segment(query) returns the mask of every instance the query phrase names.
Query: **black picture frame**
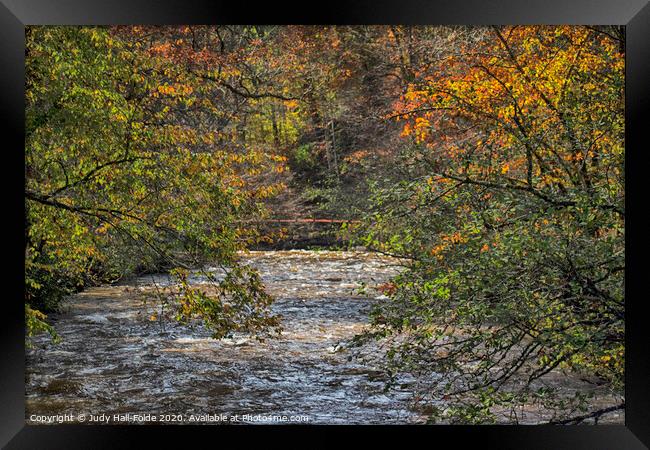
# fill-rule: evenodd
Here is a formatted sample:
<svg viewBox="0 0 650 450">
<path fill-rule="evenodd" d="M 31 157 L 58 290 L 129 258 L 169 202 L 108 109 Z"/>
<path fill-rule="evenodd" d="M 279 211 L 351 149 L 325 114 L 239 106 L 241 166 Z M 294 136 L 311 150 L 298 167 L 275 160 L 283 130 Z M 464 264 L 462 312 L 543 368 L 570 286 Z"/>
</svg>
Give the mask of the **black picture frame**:
<svg viewBox="0 0 650 450">
<path fill-rule="evenodd" d="M 252 436 L 294 440 L 293 433 L 322 445 L 335 445 L 353 432 L 365 431 L 367 446 L 397 436 L 424 440 L 427 446 L 441 446 L 444 440 L 459 445 L 472 441 L 488 448 L 513 449 L 640 449 L 650 447 L 650 361 L 648 349 L 650 334 L 643 311 L 647 296 L 645 266 L 648 250 L 647 226 L 644 220 L 644 171 L 649 170 L 645 137 L 650 101 L 650 6 L 647 0 L 566 0 L 502 1 L 472 0 L 436 1 L 416 0 L 382 1 L 363 0 L 354 2 L 330 1 L 311 8 L 308 3 L 276 3 L 249 4 L 244 2 L 196 0 L 117 0 L 88 2 L 80 0 L 0 0 L 0 122 L 2 129 L 2 203 L 5 229 L 4 236 L 4 258 L 2 307 L 0 383 L 0 444 L 9 449 L 131 448 L 139 441 L 157 438 L 164 445 L 199 436 L 217 444 L 222 443 L 222 435 L 232 435 L 245 440 Z M 22 234 L 24 202 L 20 195 L 24 187 L 24 110 L 24 26 L 30 25 L 174 24 L 267 24 L 455 24 L 478 25 L 518 24 L 601 24 L 626 25 L 626 266 L 626 425 L 570 426 L 376 426 L 372 427 L 312 426 L 197 427 L 191 426 L 99 426 L 77 425 L 26 426 L 25 421 L 25 367 L 23 294 L 24 282 L 24 242 L 17 238 Z"/>
</svg>

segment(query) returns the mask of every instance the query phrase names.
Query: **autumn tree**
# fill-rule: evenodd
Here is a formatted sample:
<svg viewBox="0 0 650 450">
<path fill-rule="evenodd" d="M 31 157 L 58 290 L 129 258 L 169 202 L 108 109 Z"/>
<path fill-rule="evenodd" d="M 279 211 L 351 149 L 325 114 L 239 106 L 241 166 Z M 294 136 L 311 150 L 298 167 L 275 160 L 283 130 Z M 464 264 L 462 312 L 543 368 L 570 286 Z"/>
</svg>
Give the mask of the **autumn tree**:
<svg viewBox="0 0 650 450">
<path fill-rule="evenodd" d="M 490 422 L 505 411 L 516 422 L 519 406 L 539 405 L 544 420 L 567 423 L 595 417 L 625 405 L 622 399 L 624 358 L 624 40 L 619 28 L 518 26 L 456 30 L 456 44 L 439 54 L 440 62 L 419 70 L 389 119 L 403 123 L 403 137 L 408 143 L 401 156 L 401 167 L 410 177 L 375 193 L 375 208 L 368 214 L 363 241 L 372 248 L 411 259 L 410 269 L 395 279 L 390 300 L 376 307 L 372 335 L 390 343 L 388 368 L 393 375 L 406 371 L 431 380 L 420 393 L 421 401 L 434 406 L 443 397 L 448 405 L 434 408 L 433 420 Z M 546 375 L 556 370 L 568 370 L 606 388 L 605 393 L 621 400 L 612 407 L 584 412 L 584 391 L 555 392 Z"/>
<path fill-rule="evenodd" d="M 245 183 L 261 171 L 278 166 L 282 159 L 255 150 L 235 151 L 224 144 L 224 114 L 212 85 L 204 83 L 202 77 L 167 56 L 159 35 L 136 28 L 127 30 L 92 27 L 31 27 L 27 30 L 26 145 L 26 310 L 30 330 L 48 328 L 38 310 L 54 310 L 63 296 L 90 283 L 115 279 L 138 270 L 158 268 L 198 268 L 207 260 L 223 266 L 228 275 L 211 294 L 185 290 L 188 308 L 181 309 L 179 319 L 202 318 L 217 336 L 237 329 L 259 331 L 278 324 L 268 311 L 271 299 L 262 289 L 257 273 L 236 262 L 236 253 L 257 237 L 241 222 L 244 217 L 260 214 L 260 200 L 276 192 L 279 185 Z M 225 307 L 231 311 L 228 315 L 221 314 Z"/>
</svg>

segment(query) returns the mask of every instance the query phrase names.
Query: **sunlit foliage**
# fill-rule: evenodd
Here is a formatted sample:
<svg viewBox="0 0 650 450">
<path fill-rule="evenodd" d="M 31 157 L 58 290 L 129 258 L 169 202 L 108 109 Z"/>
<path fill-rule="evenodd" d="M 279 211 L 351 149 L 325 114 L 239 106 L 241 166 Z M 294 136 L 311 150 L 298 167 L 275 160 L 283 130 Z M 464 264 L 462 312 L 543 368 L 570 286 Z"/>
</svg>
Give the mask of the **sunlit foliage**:
<svg viewBox="0 0 650 450">
<path fill-rule="evenodd" d="M 412 177 L 378 193 L 364 241 L 368 245 L 414 260 L 409 270 L 396 279 L 390 302 L 379 305 L 374 314 L 374 335 L 394 342 L 388 354 L 392 373 L 443 374 L 422 393 L 421 400 L 432 404 L 445 397 L 452 406 L 438 408 L 432 418 L 462 422 L 495 420 L 494 412 L 527 404 L 541 404 L 558 414 L 546 420 L 562 420 L 584 398 L 559 398 L 543 381 L 546 374 L 559 368 L 594 377 L 620 395 L 623 384 L 624 352 L 624 62 L 621 37 L 608 31 L 583 27 L 508 27 L 480 30 L 482 37 L 470 36 L 441 58 L 440 64 L 424 71 L 410 84 L 391 117 L 403 123 L 402 135 L 411 142 L 402 160 Z"/>
</svg>

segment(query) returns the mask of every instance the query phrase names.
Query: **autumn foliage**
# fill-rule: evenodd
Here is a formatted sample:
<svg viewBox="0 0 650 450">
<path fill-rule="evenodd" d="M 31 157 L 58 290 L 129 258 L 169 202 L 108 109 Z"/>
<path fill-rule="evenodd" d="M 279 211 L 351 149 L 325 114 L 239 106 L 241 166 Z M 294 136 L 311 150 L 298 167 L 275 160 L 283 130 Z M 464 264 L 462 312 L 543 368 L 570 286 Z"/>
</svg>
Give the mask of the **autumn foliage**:
<svg viewBox="0 0 650 450">
<path fill-rule="evenodd" d="M 393 302 L 379 305 L 375 314 L 379 319 L 374 334 L 390 341 L 403 333 L 408 337 L 389 352 L 393 372 L 446 374 L 422 394 L 421 401 L 434 403 L 439 396 L 456 401 L 454 407 L 436 410 L 435 420 L 490 422 L 494 413 L 521 405 L 544 405 L 550 421 L 569 420 L 567 409 L 583 407 L 583 393 L 556 394 L 544 380 L 551 371 L 562 369 L 593 376 L 620 394 L 623 383 L 624 353 L 624 61 L 622 36 L 589 27 L 539 27 L 496 27 L 466 34 L 457 47 L 440 52 L 438 64 L 418 72 L 388 117 L 402 124 L 401 135 L 412 143 L 403 152 L 403 167 L 412 175 L 408 181 L 376 192 L 379 199 L 364 239 L 370 245 L 414 260 L 410 270 L 399 276 Z"/>
</svg>

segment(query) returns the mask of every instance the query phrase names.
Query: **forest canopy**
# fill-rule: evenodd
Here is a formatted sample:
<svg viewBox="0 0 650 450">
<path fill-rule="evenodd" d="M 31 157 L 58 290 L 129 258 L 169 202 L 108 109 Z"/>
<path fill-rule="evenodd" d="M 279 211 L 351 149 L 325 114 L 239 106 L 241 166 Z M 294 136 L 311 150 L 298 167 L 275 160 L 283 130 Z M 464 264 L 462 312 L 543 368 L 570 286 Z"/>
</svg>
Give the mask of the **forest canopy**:
<svg viewBox="0 0 650 450">
<path fill-rule="evenodd" d="M 238 251 L 275 243 L 283 234 L 264 226 L 265 218 L 318 216 L 348 220 L 339 234 L 349 246 L 358 245 L 406 260 L 406 270 L 382 288 L 388 298 L 375 306 L 367 331 L 356 339 L 356 345 L 379 339 L 387 348 L 383 366 L 393 379 L 405 371 L 423 379 L 419 400 L 433 404 L 445 397 L 453 407 L 431 410 L 432 421 L 492 422 L 495 412 L 537 402 L 555 412 L 544 420 L 562 423 L 579 422 L 584 408 L 585 395 L 559 396 L 542 380 L 557 368 L 582 375 L 622 397 L 624 376 L 625 187 L 624 182 L 624 28 L 611 26 L 404 27 L 400 26 L 217 26 L 26 27 L 25 211 L 25 303 L 28 334 L 47 331 L 57 336 L 46 315 L 58 310 L 66 296 L 86 287 L 144 273 L 171 271 L 179 282 L 174 316 L 181 321 L 202 320 L 218 339 L 234 331 L 248 331 L 262 338 L 280 330 L 258 272 L 239 262 Z M 208 290 L 188 285 L 188 272 L 209 265 L 224 267 L 228 275 Z"/>
</svg>

